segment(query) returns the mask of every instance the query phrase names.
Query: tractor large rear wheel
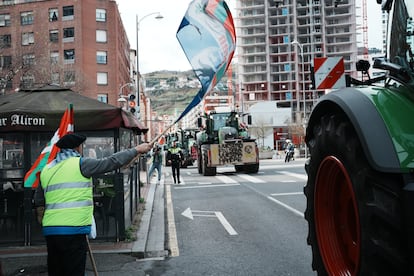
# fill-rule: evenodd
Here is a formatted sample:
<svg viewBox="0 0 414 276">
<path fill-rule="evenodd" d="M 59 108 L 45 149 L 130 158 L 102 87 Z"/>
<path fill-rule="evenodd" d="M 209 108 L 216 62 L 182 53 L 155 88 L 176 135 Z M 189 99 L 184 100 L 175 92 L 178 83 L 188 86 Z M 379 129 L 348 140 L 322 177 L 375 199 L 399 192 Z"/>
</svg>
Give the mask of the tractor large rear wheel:
<svg viewBox="0 0 414 276">
<path fill-rule="evenodd" d="M 402 223 L 402 180 L 400 175 L 386 174 L 373 170 L 368 163 L 354 129 L 345 116 L 338 114 L 326 114 L 313 126 L 311 138 L 307 142 L 312 156 L 306 166 L 308 181 L 304 189 L 307 200 L 305 216 L 309 226 L 308 241 L 312 248 L 313 268 L 321 275 L 407 275 L 407 251 L 404 247 L 404 231 Z"/>
<path fill-rule="evenodd" d="M 206 153 L 204 151 L 202 154 L 202 172 L 203 176 L 212 176 L 216 175 L 216 167 L 208 167 L 208 158 Z"/>
</svg>

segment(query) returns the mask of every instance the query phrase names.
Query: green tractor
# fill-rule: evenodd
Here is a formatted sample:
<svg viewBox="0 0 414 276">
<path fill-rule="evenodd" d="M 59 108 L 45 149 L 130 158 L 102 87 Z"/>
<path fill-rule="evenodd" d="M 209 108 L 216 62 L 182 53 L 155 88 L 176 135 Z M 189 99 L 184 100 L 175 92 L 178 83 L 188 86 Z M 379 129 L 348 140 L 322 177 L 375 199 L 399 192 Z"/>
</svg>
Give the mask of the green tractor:
<svg viewBox="0 0 414 276">
<path fill-rule="evenodd" d="M 259 157 L 257 144 L 255 139 L 251 138 L 248 134 L 243 122 L 239 121 L 241 114 L 237 113 L 239 112 L 222 110 L 218 112 L 212 111 L 204 116 L 198 118 L 198 127 L 203 130 L 197 133 L 196 138 L 198 172 L 205 176 L 212 176 L 217 174 L 217 167 L 234 165 L 236 172 L 257 173 L 259 169 Z M 251 117 L 248 115 L 248 121 L 251 122 Z"/>
<path fill-rule="evenodd" d="M 305 215 L 309 230 L 307 240 L 312 249 L 312 267 L 320 275 L 414 275 L 414 56 L 412 50 L 414 46 L 414 0 L 376 0 L 388 14 L 388 24 L 386 52 L 385 58 L 375 60 L 373 67 L 387 72 L 382 76 L 365 80 L 348 79 L 349 87 L 324 95 L 315 106 L 309 119 L 306 131 L 306 141 L 311 156 L 304 167 L 309 177 L 304 190 L 307 200 Z M 366 74 L 370 65 L 365 62 L 358 62 L 357 67 Z"/>
</svg>

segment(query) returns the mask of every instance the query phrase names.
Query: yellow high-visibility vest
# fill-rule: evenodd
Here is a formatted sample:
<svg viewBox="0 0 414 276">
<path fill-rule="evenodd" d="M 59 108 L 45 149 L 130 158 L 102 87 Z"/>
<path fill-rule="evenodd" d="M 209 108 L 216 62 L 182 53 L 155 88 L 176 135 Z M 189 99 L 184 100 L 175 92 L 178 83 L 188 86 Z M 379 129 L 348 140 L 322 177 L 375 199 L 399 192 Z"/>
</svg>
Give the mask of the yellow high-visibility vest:
<svg viewBox="0 0 414 276">
<path fill-rule="evenodd" d="M 42 171 L 40 177 L 41 184 L 45 194 L 45 211 L 42 223 L 43 227 L 52 226 L 84 226 L 91 225 L 93 210 L 93 200 L 92 183 L 91 178 L 87 178 L 82 175 L 80 169 L 80 157 L 72 157 L 60 162 L 51 168 L 45 167 Z"/>
</svg>

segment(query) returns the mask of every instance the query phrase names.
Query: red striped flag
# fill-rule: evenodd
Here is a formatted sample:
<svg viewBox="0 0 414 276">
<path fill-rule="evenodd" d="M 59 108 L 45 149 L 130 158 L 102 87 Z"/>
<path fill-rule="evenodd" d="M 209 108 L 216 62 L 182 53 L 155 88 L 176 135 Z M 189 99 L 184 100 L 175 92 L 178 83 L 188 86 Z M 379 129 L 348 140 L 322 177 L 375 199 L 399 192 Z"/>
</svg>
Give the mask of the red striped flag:
<svg viewBox="0 0 414 276">
<path fill-rule="evenodd" d="M 24 178 L 24 187 L 29 188 L 38 188 L 40 178 L 39 178 L 41 170 L 54 159 L 59 150 L 59 148 L 55 145 L 58 140 L 65 135 L 74 131 L 74 122 L 73 105 L 69 103 L 69 105 L 62 117 L 59 127 L 54 134 L 54 135 L 40 154 L 31 168 L 26 174 Z"/>
<path fill-rule="evenodd" d="M 160 145 L 160 146 L 165 144 L 165 138 L 166 137 L 162 136 L 160 137 L 159 137 L 158 141 L 158 145 Z"/>
</svg>

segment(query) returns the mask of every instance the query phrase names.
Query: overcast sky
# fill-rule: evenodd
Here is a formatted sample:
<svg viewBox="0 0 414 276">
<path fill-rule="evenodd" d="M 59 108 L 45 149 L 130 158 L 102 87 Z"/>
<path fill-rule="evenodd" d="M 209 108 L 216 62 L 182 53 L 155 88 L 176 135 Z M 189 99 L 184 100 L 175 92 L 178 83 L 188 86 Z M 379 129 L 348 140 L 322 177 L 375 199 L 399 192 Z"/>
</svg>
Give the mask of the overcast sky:
<svg viewBox="0 0 414 276">
<path fill-rule="evenodd" d="M 131 48 L 136 49 L 137 42 L 136 37 L 137 30 L 136 25 L 137 15 L 139 22 L 139 64 L 141 73 L 147 73 L 159 70 L 174 70 L 183 71 L 192 69 L 176 37 L 177 30 L 191 0 L 117 0 L 118 6 L 124 26 L 128 35 Z M 368 5 L 369 37 L 369 46 L 372 47 L 376 46 L 380 48 L 382 39 L 380 30 L 381 24 L 381 17 L 379 13 L 379 5 L 374 5 L 376 1 L 370 0 L 366 0 Z M 156 14 L 146 17 L 150 14 L 159 11 L 164 18 L 160 20 L 155 19 Z M 228 0 L 227 3 L 231 9 L 235 8 L 235 0 Z"/>
</svg>

